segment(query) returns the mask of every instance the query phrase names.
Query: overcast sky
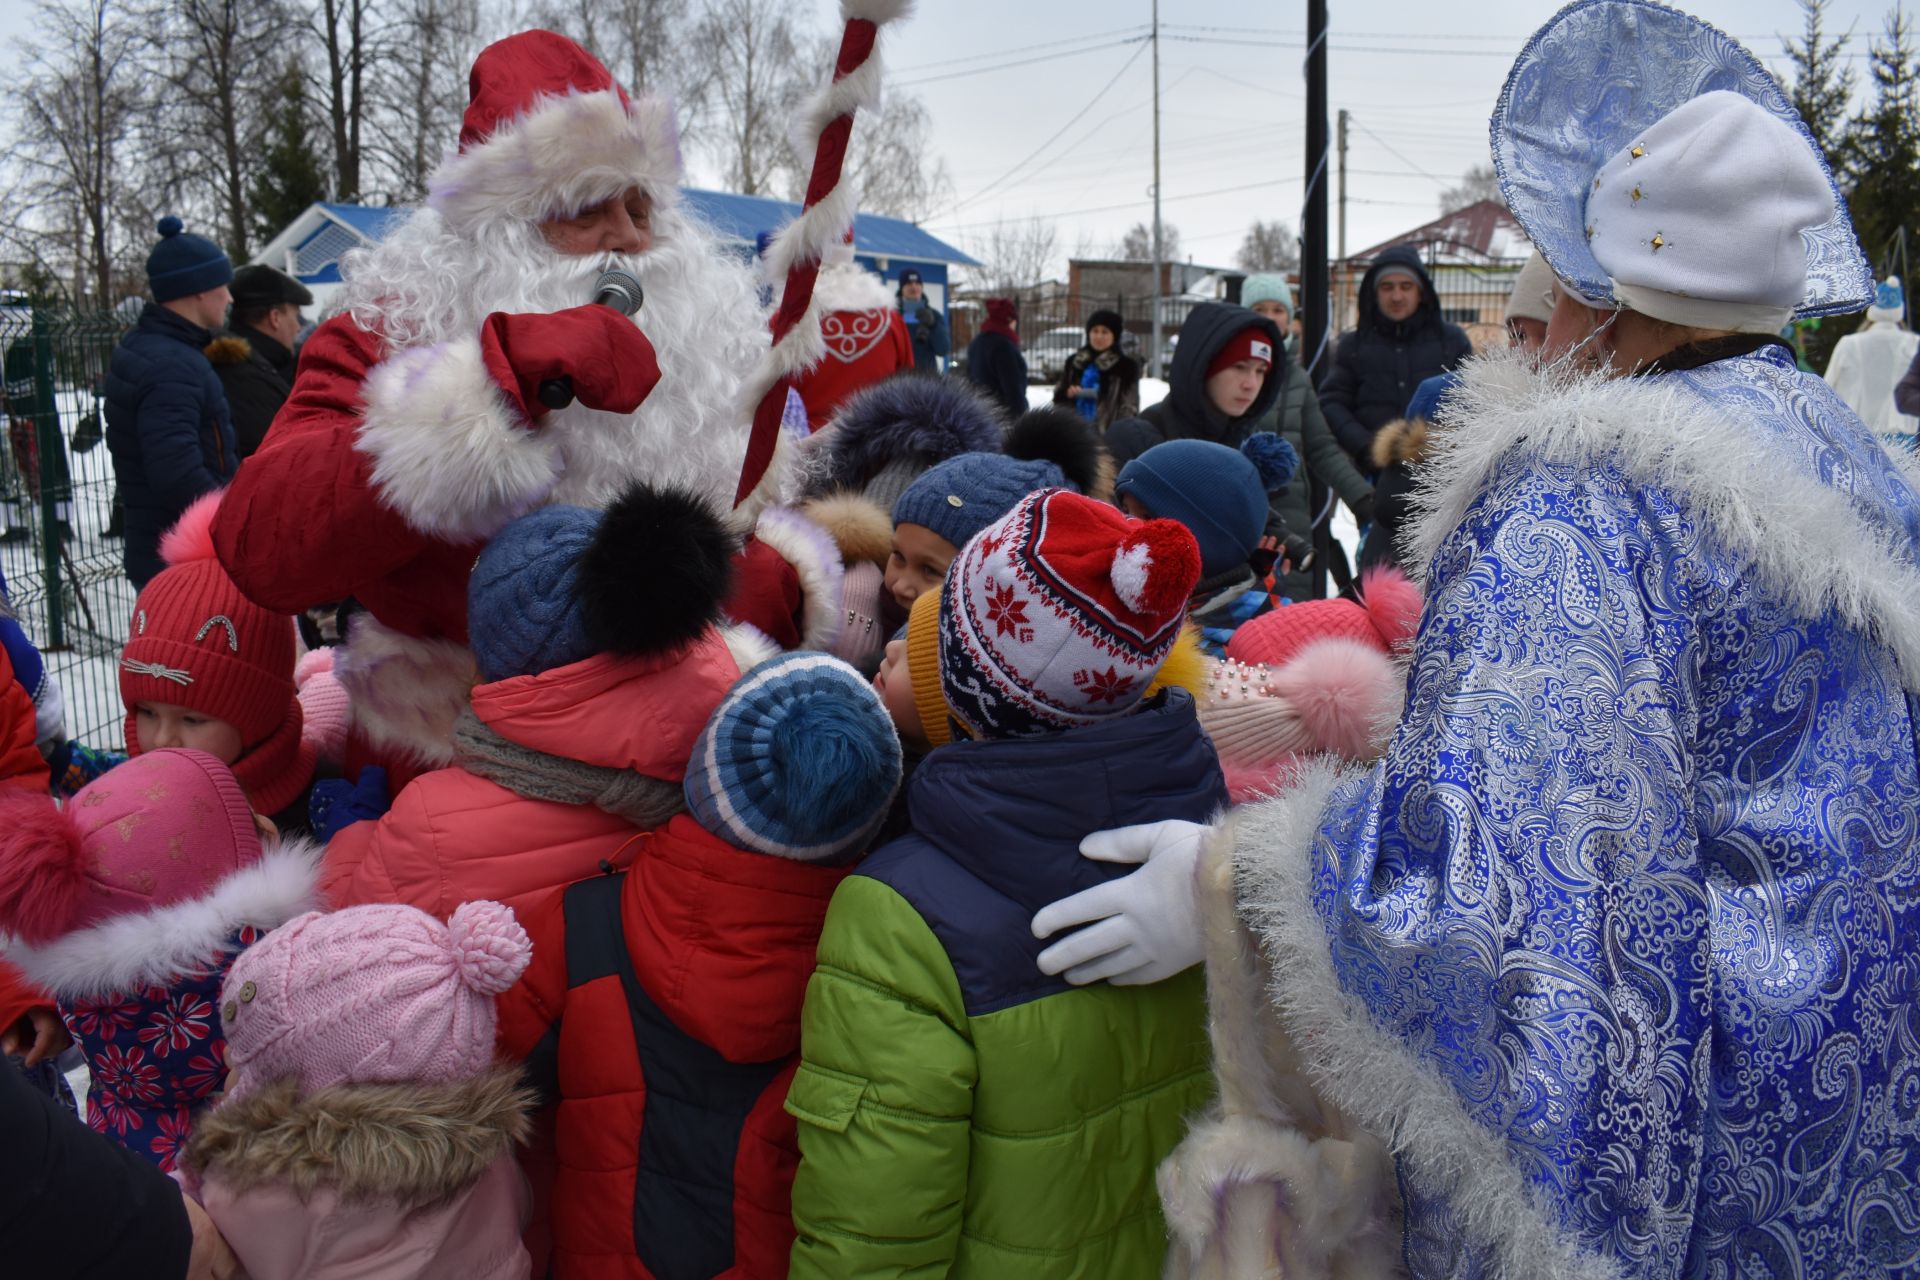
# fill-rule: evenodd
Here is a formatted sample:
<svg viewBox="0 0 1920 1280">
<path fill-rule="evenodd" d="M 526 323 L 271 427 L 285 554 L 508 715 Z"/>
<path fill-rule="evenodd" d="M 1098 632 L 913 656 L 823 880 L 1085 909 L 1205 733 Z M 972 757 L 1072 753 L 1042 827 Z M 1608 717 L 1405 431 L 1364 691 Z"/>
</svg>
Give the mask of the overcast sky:
<svg viewBox="0 0 1920 1280">
<path fill-rule="evenodd" d="M 948 164 L 956 196 L 928 226 L 961 244 L 997 219 L 1039 214 L 1058 219 L 1061 250 L 1108 248 L 1128 226 L 1151 215 L 1151 52 L 1144 43 L 1115 44 L 1147 30 L 1152 0 L 919 0 L 919 13 L 895 27 L 885 50 L 890 81 L 921 96 L 932 115 L 935 148 Z M 1558 6 L 1546 0 L 1331 0 L 1330 108 L 1350 110 L 1348 249 L 1355 252 L 1435 216 L 1439 192 L 1473 164 L 1487 161 L 1486 121 L 1515 52 Z M 1251 220 L 1279 218 L 1297 224 L 1302 194 L 1304 0 L 1164 0 L 1161 56 L 1164 214 L 1195 261 L 1228 264 Z M 1687 8 L 1737 36 L 1776 69 L 1783 64 L 1781 34 L 1799 34 L 1800 18 L 1795 0 L 1688 0 Z M 1832 31 L 1855 30 L 1849 50 L 1864 82 L 1868 38 L 1879 30 L 1888 0 L 1834 0 Z M 0 48 L 12 48 L 29 27 L 31 0 L 0 0 Z M 823 29 L 836 20 L 836 0 L 808 0 Z"/>
<path fill-rule="evenodd" d="M 893 29 L 886 52 L 890 80 L 923 97 L 955 185 L 955 203 L 927 225 L 958 242 L 1000 217 L 1057 216 L 1063 250 L 1082 240 L 1103 250 L 1130 225 L 1151 216 L 1151 51 L 1140 45 L 1093 48 L 1147 29 L 1151 0 L 921 0 L 918 14 Z M 1437 215 L 1437 196 L 1472 164 L 1488 161 L 1487 120 L 1510 65 L 1528 35 L 1560 6 L 1538 0 L 1481 0 L 1447 5 L 1428 0 L 1330 0 L 1330 112 L 1344 107 L 1353 114 L 1348 161 L 1348 248 L 1355 252 Z M 1178 227 L 1185 251 L 1197 261 L 1228 264 L 1253 218 L 1298 220 L 1304 185 L 1304 1 L 1163 0 L 1161 60 L 1163 218 Z M 1800 16 L 1794 0 L 1688 0 L 1684 7 L 1737 36 L 1775 69 L 1785 65 L 1780 33 L 1799 34 Z M 1864 82 L 1868 37 L 1882 25 L 1883 0 L 1835 0 L 1831 32 L 1856 28 L 1851 50 Z M 1022 169 L 1014 170 L 1110 84 L 1086 114 Z M 838 6 L 814 0 L 823 25 Z"/>
</svg>

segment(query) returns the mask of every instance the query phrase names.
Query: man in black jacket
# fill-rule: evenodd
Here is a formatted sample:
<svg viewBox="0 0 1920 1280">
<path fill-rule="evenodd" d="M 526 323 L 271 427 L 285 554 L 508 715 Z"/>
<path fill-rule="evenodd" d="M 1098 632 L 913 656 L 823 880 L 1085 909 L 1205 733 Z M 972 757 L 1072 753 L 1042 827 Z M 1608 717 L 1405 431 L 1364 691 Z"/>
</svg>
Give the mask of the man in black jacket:
<svg viewBox="0 0 1920 1280">
<path fill-rule="evenodd" d="M 184 232 L 179 218 L 165 217 L 159 223 L 161 239 L 146 261 L 153 301 L 145 305 L 136 324 L 114 350 L 105 386 L 107 438 L 125 511 L 124 568 L 137 589 L 163 569 L 158 547 L 161 536 L 197 498 L 230 482 L 238 462 L 231 418 L 224 390 L 204 352 L 214 327 L 224 320 L 233 270 L 224 252 L 208 239 Z"/>
<path fill-rule="evenodd" d="M 1433 285 L 1414 248 L 1397 245 L 1382 252 L 1370 266 L 1359 287 L 1359 326 L 1342 337 L 1331 370 L 1319 389 L 1320 403 L 1329 426 L 1362 471 L 1371 476 L 1376 470 L 1370 453 L 1374 434 L 1384 425 L 1402 418 L 1414 390 L 1425 379 L 1451 369 L 1471 353 L 1471 343 L 1462 329 L 1442 319 Z"/>
<path fill-rule="evenodd" d="M 255 264 L 237 269 L 231 285 L 232 302 L 228 330 L 207 346 L 206 353 L 222 383 L 232 415 L 238 458 L 245 459 L 258 448 L 278 411 L 290 393 L 296 362 L 293 347 L 302 323 L 301 308 L 313 304 L 313 294 L 298 281 L 268 266 Z"/>
<path fill-rule="evenodd" d="M 208 1216 L 153 1164 L 86 1127 L 49 1097 L 34 1090 L 11 1060 L 0 1058 L 0 1131 L 8 1135 L 0 1147 L 0 1237 L 6 1241 L 7 1275 L 98 1280 L 151 1276 L 155 1280 L 226 1280 L 238 1272 L 236 1260 Z"/>
</svg>

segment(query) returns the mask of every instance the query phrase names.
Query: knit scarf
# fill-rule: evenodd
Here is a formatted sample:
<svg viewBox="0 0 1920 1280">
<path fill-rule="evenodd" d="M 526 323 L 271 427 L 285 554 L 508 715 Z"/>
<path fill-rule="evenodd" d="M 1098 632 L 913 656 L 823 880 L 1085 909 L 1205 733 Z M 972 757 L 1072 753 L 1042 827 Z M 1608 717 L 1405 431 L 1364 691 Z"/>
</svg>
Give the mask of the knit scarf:
<svg viewBox="0 0 1920 1280">
<path fill-rule="evenodd" d="M 596 765 L 546 753 L 509 741 L 483 723 L 469 707 L 463 710 L 455 724 L 453 738 L 456 764 L 470 772 L 526 798 L 593 806 L 650 831 L 685 809 L 683 785 L 625 769 Z"/>
</svg>

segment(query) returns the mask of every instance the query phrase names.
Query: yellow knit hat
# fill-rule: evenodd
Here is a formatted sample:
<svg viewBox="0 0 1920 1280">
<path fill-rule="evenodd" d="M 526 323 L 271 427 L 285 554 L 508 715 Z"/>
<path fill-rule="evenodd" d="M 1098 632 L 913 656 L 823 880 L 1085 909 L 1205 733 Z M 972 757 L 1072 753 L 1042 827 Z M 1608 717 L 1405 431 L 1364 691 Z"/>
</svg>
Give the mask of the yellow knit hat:
<svg viewBox="0 0 1920 1280">
<path fill-rule="evenodd" d="M 931 747 L 937 748 L 951 742 L 950 714 L 943 698 L 938 654 L 939 604 L 943 587 L 942 583 L 919 595 L 912 605 L 906 632 L 906 656 L 916 705 L 920 714 L 924 733 Z"/>
</svg>

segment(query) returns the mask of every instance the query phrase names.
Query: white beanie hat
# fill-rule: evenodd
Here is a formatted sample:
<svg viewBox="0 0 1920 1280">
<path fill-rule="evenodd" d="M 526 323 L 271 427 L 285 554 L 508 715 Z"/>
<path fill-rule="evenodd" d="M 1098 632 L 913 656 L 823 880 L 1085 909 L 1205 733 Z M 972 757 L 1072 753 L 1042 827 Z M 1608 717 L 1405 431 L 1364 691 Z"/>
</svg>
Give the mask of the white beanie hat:
<svg viewBox="0 0 1920 1280">
<path fill-rule="evenodd" d="M 1551 295 L 1555 285 L 1552 269 L 1541 254 L 1536 252 L 1527 259 L 1516 275 L 1502 319 L 1509 322 L 1517 318 L 1551 322 L 1553 307 Z"/>
<path fill-rule="evenodd" d="M 1738 93 L 1723 90 L 1701 94 L 1669 112 L 1602 165 L 1586 197 L 1586 235 L 1594 259 L 1611 279 L 1613 294 L 1622 306 L 1671 323 L 1703 328 L 1770 333 L 1780 330 L 1801 303 L 1807 286 L 1807 251 L 1803 234 L 1832 220 L 1836 208 L 1827 174 L 1807 140 L 1778 117 Z"/>
</svg>

